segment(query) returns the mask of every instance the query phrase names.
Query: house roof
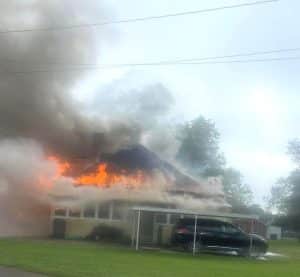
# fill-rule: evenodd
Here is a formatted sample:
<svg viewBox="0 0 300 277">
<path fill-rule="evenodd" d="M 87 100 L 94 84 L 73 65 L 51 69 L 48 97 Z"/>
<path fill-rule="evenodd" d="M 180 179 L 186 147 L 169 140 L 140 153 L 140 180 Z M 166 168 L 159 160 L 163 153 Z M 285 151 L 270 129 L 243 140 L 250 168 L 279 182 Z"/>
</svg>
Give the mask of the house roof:
<svg viewBox="0 0 300 277">
<path fill-rule="evenodd" d="M 194 193 L 200 195 L 210 195 L 209 191 L 205 190 L 203 192 L 203 182 L 202 182 L 183 172 L 169 162 L 162 160 L 159 156 L 142 145 L 138 144 L 125 149 L 122 149 L 117 152 L 112 154 L 104 155 L 101 159 L 107 162 L 107 161 L 128 170 L 142 170 L 149 171 L 157 169 L 162 172 L 165 176 L 173 179 L 174 187 L 171 189 L 178 192 L 182 191 Z M 214 196 L 223 196 L 222 191 L 213 191 L 213 186 L 211 191 Z M 207 184 L 212 186 L 214 184 Z"/>
</svg>

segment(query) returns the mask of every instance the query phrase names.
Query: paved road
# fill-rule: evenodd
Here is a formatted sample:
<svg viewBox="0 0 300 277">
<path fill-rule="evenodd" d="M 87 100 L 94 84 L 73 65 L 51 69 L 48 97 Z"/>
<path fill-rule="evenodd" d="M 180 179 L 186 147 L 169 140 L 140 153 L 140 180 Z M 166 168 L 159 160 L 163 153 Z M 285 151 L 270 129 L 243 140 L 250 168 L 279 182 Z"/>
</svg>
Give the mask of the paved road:
<svg viewBox="0 0 300 277">
<path fill-rule="evenodd" d="M 46 277 L 46 275 L 42 275 L 28 272 L 26 272 L 16 269 L 12 268 L 0 267 L 0 277 Z"/>
</svg>

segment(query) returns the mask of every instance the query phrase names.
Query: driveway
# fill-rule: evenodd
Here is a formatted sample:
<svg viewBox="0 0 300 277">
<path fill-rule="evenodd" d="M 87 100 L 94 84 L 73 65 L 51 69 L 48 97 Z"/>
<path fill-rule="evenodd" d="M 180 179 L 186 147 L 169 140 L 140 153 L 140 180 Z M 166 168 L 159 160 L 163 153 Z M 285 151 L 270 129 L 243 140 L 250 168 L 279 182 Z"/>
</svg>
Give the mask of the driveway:
<svg viewBox="0 0 300 277">
<path fill-rule="evenodd" d="M 16 269 L 12 268 L 2 267 L 0 265 L 0 276 L 3 277 L 46 277 L 46 275 L 37 274 L 28 272 L 26 272 Z"/>
</svg>

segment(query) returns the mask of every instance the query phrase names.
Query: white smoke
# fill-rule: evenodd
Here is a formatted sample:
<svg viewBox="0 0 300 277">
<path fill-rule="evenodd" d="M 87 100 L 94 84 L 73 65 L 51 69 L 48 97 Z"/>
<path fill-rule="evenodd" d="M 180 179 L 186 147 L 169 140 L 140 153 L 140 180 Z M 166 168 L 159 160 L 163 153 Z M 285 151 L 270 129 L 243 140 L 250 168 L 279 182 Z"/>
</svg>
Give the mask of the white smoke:
<svg viewBox="0 0 300 277">
<path fill-rule="evenodd" d="M 47 161 L 40 146 L 35 142 L 31 140 L 21 139 L 5 139 L 0 141 L 0 221 L 1 223 L 0 236 L 4 235 L 8 236 L 20 235 L 24 236 L 29 235 L 44 235 L 49 232 L 49 207 L 48 188 L 40 185 L 40 178 L 46 178 L 50 180 L 55 176 L 55 165 Z"/>
<path fill-rule="evenodd" d="M 174 114 L 173 110 L 175 102 L 172 92 L 160 82 L 148 81 L 140 81 L 144 78 L 135 72 L 131 72 L 103 87 L 97 89 L 92 99 L 91 104 L 87 106 L 86 113 L 91 113 L 96 116 L 100 114 L 109 118 L 122 118 L 127 120 L 127 122 L 133 122 L 142 129 L 140 141 L 143 145 L 154 152 L 163 159 L 174 162 L 178 147 L 178 143 L 176 139 L 176 123 L 173 118 Z"/>
</svg>

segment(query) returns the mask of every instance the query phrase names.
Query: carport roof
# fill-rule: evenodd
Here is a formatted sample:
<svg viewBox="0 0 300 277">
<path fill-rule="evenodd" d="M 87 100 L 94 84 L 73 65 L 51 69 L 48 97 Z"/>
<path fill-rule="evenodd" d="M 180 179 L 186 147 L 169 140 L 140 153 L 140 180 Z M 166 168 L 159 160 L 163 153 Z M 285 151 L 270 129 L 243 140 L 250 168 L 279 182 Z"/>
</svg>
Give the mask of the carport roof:
<svg viewBox="0 0 300 277">
<path fill-rule="evenodd" d="M 248 215 L 233 213 L 229 213 L 209 212 L 200 212 L 188 210 L 180 209 L 171 209 L 154 207 L 140 206 L 136 206 L 132 208 L 132 210 L 137 211 L 154 212 L 158 213 L 171 214 L 180 214 L 196 216 L 203 217 L 225 218 L 248 219 L 258 219 L 258 215 Z"/>
</svg>

